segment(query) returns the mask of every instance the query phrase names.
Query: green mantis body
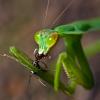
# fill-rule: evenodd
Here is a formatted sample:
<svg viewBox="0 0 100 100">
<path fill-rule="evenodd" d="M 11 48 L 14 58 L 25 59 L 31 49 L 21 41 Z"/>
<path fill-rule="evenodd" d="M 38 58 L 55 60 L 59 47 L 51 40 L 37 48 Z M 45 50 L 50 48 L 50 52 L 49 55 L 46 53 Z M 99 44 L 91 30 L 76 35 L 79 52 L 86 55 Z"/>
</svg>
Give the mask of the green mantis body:
<svg viewBox="0 0 100 100">
<path fill-rule="evenodd" d="M 63 91 L 65 93 L 70 95 L 74 93 L 75 90 L 77 85 L 80 85 L 87 89 L 91 89 L 94 85 L 95 82 L 94 81 L 93 75 L 90 68 L 84 53 L 81 43 L 81 41 L 83 34 L 89 31 L 98 30 L 100 30 L 100 18 L 96 18 L 96 19 L 80 21 L 74 22 L 70 24 L 64 25 L 59 26 L 53 29 L 44 29 L 35 33 L 34 38 L 39 47 L 37 53 L 39 54 L 36 56 L 40 58 L 37 60 L 41 59 L 41 57 L 45 56 L 48 53 L 58 40 L 58 38 L 62 38 L 64 41 L 66 49 L 64 52 L 60 53 L 57 62 L 56 67 L 55 74 L 53 75 L 47 71 L 42 70 L 41 68 L 37 67 L 33 64 L 34 59 L 30 59 L 30 57 L 22 51 L 17 48 L 12 46 L 9 51 L 9 52 L 11 56 L 10 58 L 14 60 L 15 60 L 23 65 L 24 65 L 24 67 L 33 73 L 34 73 L 42 79 L 44 80 L 52 86 L 54 86 L 55 91 L 59 90 Z M 62 82 L 60 79 L 62 65 L 68 77 L 68 83 L 64 84 Z M 100 50 L 100 49 L 98 45 L 98 53 Z M 97 44 L 99 45 L 100 43 L 100 41 L 98 41 Z M 93 47 L 97 47 L 97 46 L 97 45 L 92 47 L 93 50 Z M 4 56 L 6 55 L 1 55 Z M 9 57 L 8 55 L 7 57 Z M 95 52 L 95 49 L 94 50 Z"/>
<path fill-rule="evenodd" d="M 59 89 L 59 85 L 61 70 L 62 65 L 65 71 L 67 76 L 68 76 L 69 80 L 68 84 L 66 84 L 67 88 L 71 91 L 66 91 L 70 94 L 72 94 L 75 90 L 75 89 L 78 84 L 83 86 L 83 87 L 87 89 L 91 89 L 94 85 L 94 79 L 90 68 L 82 48 L 81 43 L 81 39 L 84 33 L 88 31 L 96 30 L 100 29 L 100 18 L 97 19 L 95 19 L 87 21 L 83 21 L 75 22 L 70 24 L 64 25 L 59 26 L 53 29 L 44 29 L 40 31 L 36 32 L 34 38 L 36 42 L 39 46 L 39 48 L 38 52 L 40 55 L 43 54 L 45 55 L 50 51 L 51 47 L 55 45 L 55 44 L 58 40 L 58 38 L 62 38 L 64 39 L 65 47 L 66 45 L 66 50 L 60 54 L 59 53 L 59 57 L 57 61 L 55 74 L 54 79 L 54 89 L 57 91 Z"/>
</svg>

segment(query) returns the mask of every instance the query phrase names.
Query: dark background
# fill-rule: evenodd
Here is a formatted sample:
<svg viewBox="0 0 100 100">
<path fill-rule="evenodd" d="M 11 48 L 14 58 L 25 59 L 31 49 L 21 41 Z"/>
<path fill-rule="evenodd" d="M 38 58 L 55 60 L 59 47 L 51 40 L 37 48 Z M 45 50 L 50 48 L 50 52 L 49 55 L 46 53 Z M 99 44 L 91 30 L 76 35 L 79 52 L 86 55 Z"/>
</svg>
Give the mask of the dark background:
<svg viewBox="0 0 100 100">
<path fill-rule="evenodd" d="M 50 6 L 49 4 L 48 14 L 45 21 L 45 25 L 43 25 L 43 21 L 45 13 L 46 6 L 47 4 L 47 0 L 0 0 L 0 53 L 7 53 L 8 55 L 8 50 L 11 45 L 15 46 L 21 49 L 26 53 L 32 58 L 34 58 L 33 52 L 36 47 L 37 49 L 37 46 L 33 39 L 34 32 L 35 32 L 44 28 L 51 28 L 58 25 L 66 24 L 73 21 L 84 19 L 88 19 L 96 17 L 100 17 L 100 0 L 74 0 L 72 5 L 70 7 L 57 22 L 53 25 L 52 24 L 56 18 L 62 11 L 71 1 L 72 0 L 50 0 Z M 47 86 L 45 87 L 39 82 L 38 77 L 34 76 L 32 77 L 31 82 L 32 83 L 28 84 L 27 84 L 29 77 L 29 73 L 23 66 L 16 62 L 7 58 L 1 57 L 0 58 L 0 100 L 72 100 L 72 97 L 69 97 L 62 93 L 63 92 L 56 93 L 52 90 L 54 89 L 44 82 Z M 96 83 L 95 87 L 92 90 L 88 91 L 79 86 L 76 91 L 74 97 L 75 100 L 100 100 L 100 70 L 100 53 L 99 53 L 89 58 L 88 59 L 89 63 L 94 74 L 95 79 Z M 60 39 L 56 46 L 52 49 L 49 55 L 51 55 L 51 60 L 47 59 L 46 61 L 48 65 L 57 58 L 57 56 L 60 52 L 64 50 L 63 41 L 61 40 Z M 100 35 L 99 32 L 90 32 L 92 33 L 87 33 L 83 38 L 82 42 L 84 47 L 87 46 L 97 40 L 100 39 Z M 27 87 L 26 89 L 27 85 L 29 86 L 28 89 Z"/>
</svg>

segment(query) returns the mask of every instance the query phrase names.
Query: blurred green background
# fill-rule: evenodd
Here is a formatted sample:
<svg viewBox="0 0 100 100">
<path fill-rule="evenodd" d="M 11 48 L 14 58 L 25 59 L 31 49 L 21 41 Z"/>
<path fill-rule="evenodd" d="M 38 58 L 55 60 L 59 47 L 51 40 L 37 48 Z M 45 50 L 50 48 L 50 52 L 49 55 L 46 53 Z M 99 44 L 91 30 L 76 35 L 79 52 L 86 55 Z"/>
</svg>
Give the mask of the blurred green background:
<svg viewBox="0 0 100 100">
<path fill-rule="evenodd" d="M 34 58 L 33 52 L 36 47 L 37 49 L 37 45 L 34 41 L 33 38 L 34 32 L 35 32 L 44 28 L 52 28 L 58 25 L 66 24 L 77 20 L 94 18 L 96 17 L 100 17 L 100 0 L 73 0 L 73 3 L 69 8 L 53 26 L 52 24 L 56 19 L 57 17 L 62 11 L 71 1 L 72 0 L 50 0 L 50 3 L 47 15 L 45 22 L 45 25 L 43 25 L 43 21 L 46 9 L 47 1 L 48 0 L 0 0 L 0 53 L 8 53 L 9 46 L 15 46 L 21 49 L 26 53 L 32 58 Z M 23 66 L 16 62 L 7 58 L 1 57 L 0 58 L 0 100 L 72 100 L 72 98 L 67 96 L 61 92 L 57 93 L 54 92 L 52 87 L 45 83 L 47 87 L 45 87 L 39 82 L 38 78 L 34 75 L 31 79 L 31 83 L 27 84 L 28 83 L 29 75 L 30 74 Z M 88 91 L 79 86 L 76 91 L 74 96 L 75 100 L 100 100 L 100 70 L 100 53 L 99 53 L 89 58 L 88 59 L 89 63 L 94 74 L 96 84 L 92 91 Z M 59 41 L 56 46 L 52 49 L 49 55 L 51 56 L 51 60 L 47 59 L 46 62 L 50 67 L 50 63 L 56 59 L 58 54 L 62 51 L 64 50 L 63 40 L 59 40 Z M 88 33 L 83 37 L 82 43 L 84 47 L 89 45 L 91 43 L 95 42 L 95 41 L 100 39 L 100 35 L 98 30 L 98 32 L 94 32 Z M 63 74 L 63 75 L 65 79 L 65 74 Z M 26 89 L 27 85 L 29 86 L 28 89 L 27 87 Z"/>
</svg>

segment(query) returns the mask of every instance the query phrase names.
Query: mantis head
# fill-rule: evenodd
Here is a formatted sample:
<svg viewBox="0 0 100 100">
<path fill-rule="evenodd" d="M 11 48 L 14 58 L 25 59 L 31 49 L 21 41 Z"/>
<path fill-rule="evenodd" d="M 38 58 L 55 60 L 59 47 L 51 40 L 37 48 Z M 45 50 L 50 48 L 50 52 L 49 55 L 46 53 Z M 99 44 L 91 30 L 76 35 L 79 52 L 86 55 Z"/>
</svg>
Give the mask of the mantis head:
<svg viewBox="0 0 100 100">
<path fill-rule="evenodd" d="M 35 33 L 34 38 L 36 43 L 38 44 L 39 48 L 38 53 L 40 54 L 44 54 L 45 55 L 49 52 L 50 48 L 54 46 L 57 41 L 58 37 L 58 36 L 57 32 L 54 31 L 50 29 L 46 29 L 39 31 Z"/>
</svg>

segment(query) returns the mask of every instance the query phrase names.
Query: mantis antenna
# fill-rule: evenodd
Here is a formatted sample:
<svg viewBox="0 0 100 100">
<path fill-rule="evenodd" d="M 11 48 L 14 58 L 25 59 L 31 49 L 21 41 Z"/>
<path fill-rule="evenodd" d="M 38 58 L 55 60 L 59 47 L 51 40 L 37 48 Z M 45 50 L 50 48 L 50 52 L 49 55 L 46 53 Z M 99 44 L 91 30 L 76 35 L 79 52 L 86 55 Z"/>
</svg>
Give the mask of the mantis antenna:
<svg viewBox="0 0 100 100">
<path fill-rule="evenodd" d="M 71 0 L 71 2 L 69 2 L 69 3 L 61 12 L 53 22 L 52 25 L 54 25 L 65 12 L 66 11 L 69 9 L 75 0 Z"/>
<path fill-rule="evenodd" d="M 45 11 L 43 21 L 43 26 L 45 26 L 46 16 L 47 18 L 49 6 L 50 2 L 50 0 L 47 0 L 46 10 Z"/>
</svg>

